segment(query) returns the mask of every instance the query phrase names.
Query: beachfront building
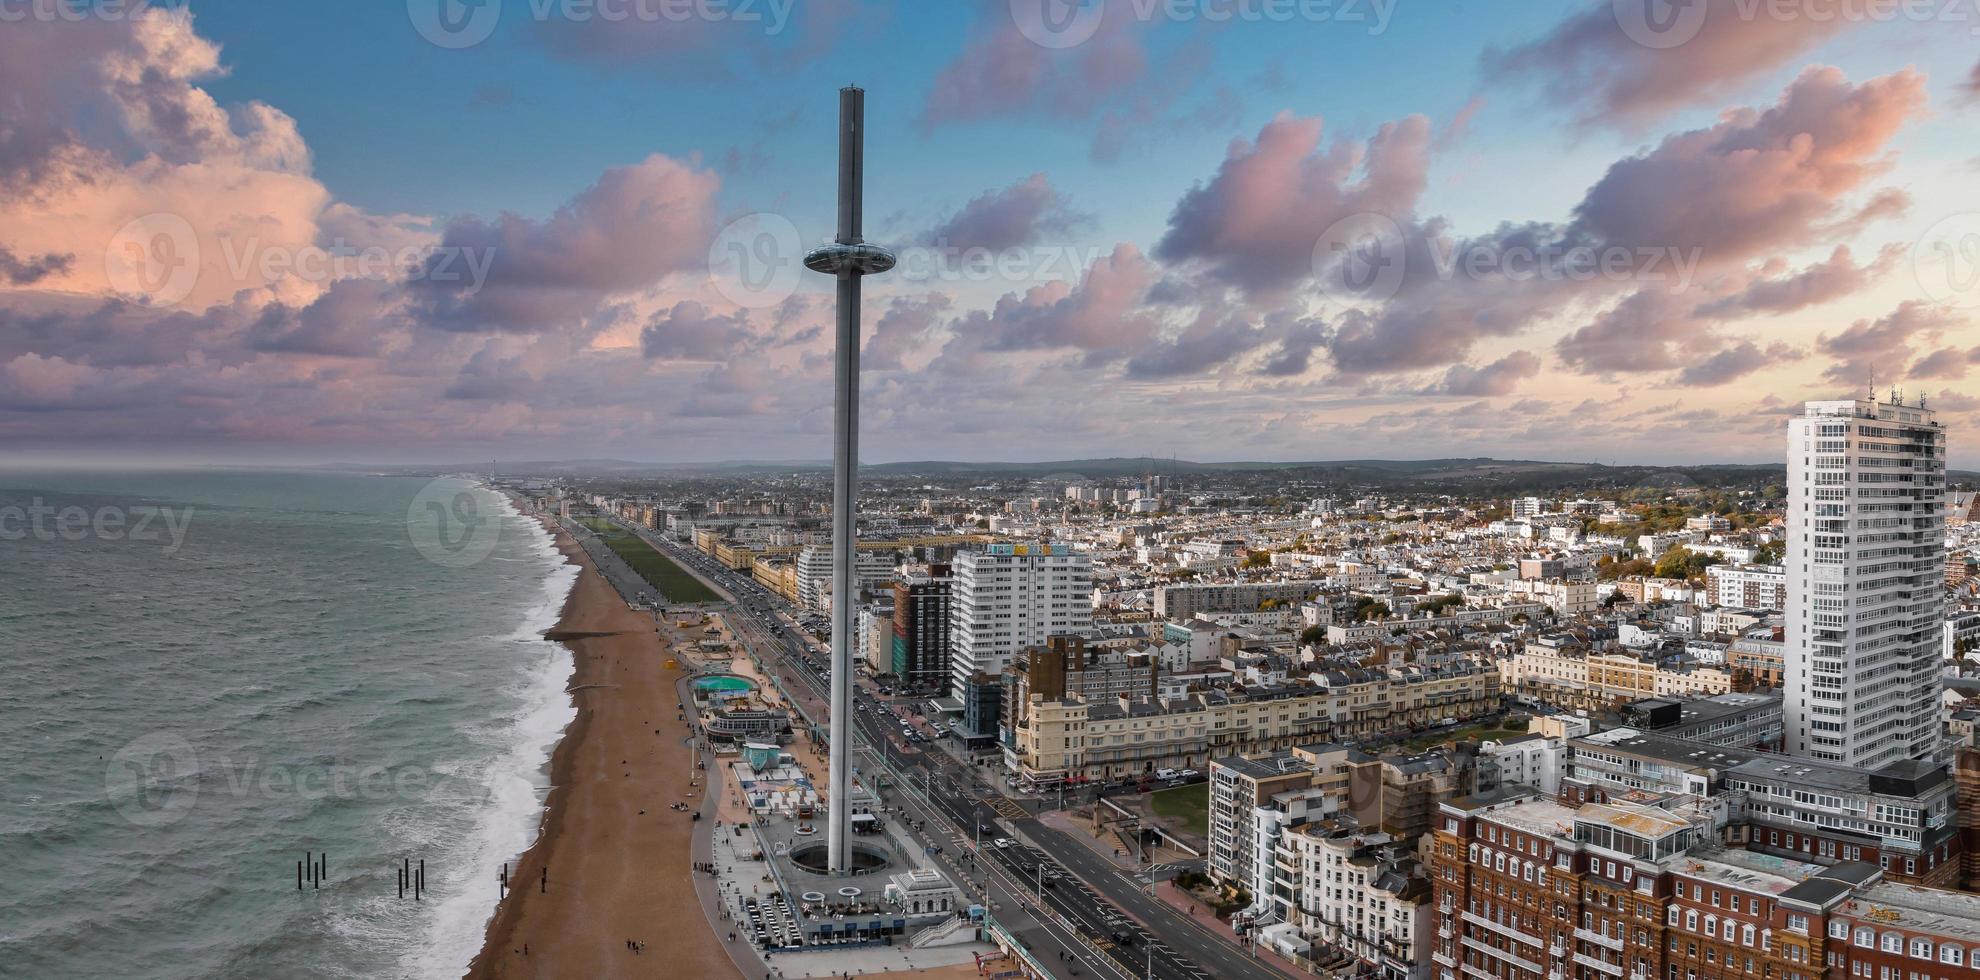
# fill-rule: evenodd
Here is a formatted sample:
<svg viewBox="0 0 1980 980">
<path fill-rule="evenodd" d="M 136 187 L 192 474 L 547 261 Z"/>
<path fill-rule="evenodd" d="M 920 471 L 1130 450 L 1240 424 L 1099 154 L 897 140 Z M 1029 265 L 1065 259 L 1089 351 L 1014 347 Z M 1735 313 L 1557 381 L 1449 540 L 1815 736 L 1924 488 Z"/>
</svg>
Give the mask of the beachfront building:
<svg viewBox="0 0 1980 980">
<path fill-rule="evenodd" d="M 1250 888 L 1254 897 L 1270 893 L 1257 885 L 1260 878 L 1260 854 L 1271 856 L 1271 844 L 1261 850 L 1256 847 L 1260 831 L 1253 811 L 1281 793 L 1309 788 L 1313 781 L 1313 765 L 1288 750 L 1252 757 L 1231 756 L 1214 759 L 1210 764 L 1209 795 L 1209 851 L 1205 870 L 1214 878 Z"/>
<path fill-rule="evenodd" d="M 1811 402 L 1788 423 L 1787 468 L 1786 749 L 1810 759 L 1875 770 L 1900 760 L 1942 757 L 1939 706 L 1944 567 L 1945 433 L 1929 409 L 1869 399 Z"/>
<path fill-rule="evenodd" d="M 815 544 L 806 546 L 798 552 L 796 563 L 796 580 L 799 604 L 804 608 L 829 613 L 832 585 L 832 546 Z M 881 546 L 861 542 L 855 557 L 855 576 L 861 591 L 874 589 L 891 580 L 895 572 L 897 556 L 891 542 Z"/>
<path fill-rule="evenodd" d="M 1444 804 L 1429 848 L 1435 930 L 1430 952 L 1438 980 L 1690 980 L 1755 977 L 1779 980 L 1913 980 L 1980 977 L 1970 956 L 1980 940 L 1980 896 L 1889 882 L 1875 864 L 1848 861 L 1820 864 L 1718 846 L 1708 829 L 1711 819 L 1682 798 L 1663 806 L 1624 804 L 1568 806 L 1531 796 L 1475 797 Z"/>
<path fill-rule="evenodd" d="M 950 667 L 951 689 L 961 691 L 973 675 L 999 676 L 1021 650 L 1045 644 L 1052 635 L 1084 633 L 1092 628 L 1092 559 L 1064 544 L 993 544 L 980 551 L 961 552 L 954 558 L 951 591 Z"/>
<path fill-rule="evenodd" d="M 1376 980 L 1427 980 L 1432 966 L 1427 955 L 1433 941 L 1434 917 L 1430 910 L 1431 886 L 1410 844 L 1378 831 L 1369 831 L 1335 821 L 1308 822 L 1285 829 L 1276 847 L 1271 890 L 1277 915 L 1294 928 L 1309 947 L 1316 943 L 1336 957 L 1359 965 L 1351 975 Z"/>
<path fill-rule="evenodd" d="M 1416 725 L 1464 722 L 1500 711 L 1497 676 L 1488 668 L 1461 665 L 1445 668 L 1400 667 L 1387 671 L 1360 669 L 1312 674 L 1313 681 L 1190 692 L 1179 698 L 1084 698 L 1072 695 L 1052 699 L 1035 692 L 1013 708 L 1005 763 L 1025 786 L 1054 785 L 1062 780 L 1102 780 L 1172 768 L 1201 767 L 1212 758 L 1276 750 L 1333 738 L 1390 732 Z"/>
</svg>

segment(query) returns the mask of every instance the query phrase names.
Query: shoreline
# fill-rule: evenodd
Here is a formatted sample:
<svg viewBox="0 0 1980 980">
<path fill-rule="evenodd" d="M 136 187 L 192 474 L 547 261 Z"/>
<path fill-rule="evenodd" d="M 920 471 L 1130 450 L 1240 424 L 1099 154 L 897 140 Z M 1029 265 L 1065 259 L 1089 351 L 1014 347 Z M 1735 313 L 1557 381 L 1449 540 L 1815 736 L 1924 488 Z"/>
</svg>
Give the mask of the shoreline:
<svg viewBox="0 0 1980 980">
<path fill-rule="evenodd" d="M 548 790 L 537 836 L 510 867 L 511 887 L 487 923 L 483 944 L 464 971 L 467 978 L 642 975 L 686 970 L 679 975 L 740 977 L 717 936 L 711 931 L 692 886 L 691 853 L 694 826 L 688 814 L 668 809 L 670 802 L 705 798 L 689 785 L 695 769 L 679 765 L 690 734 L 686 721 L 664 718 L 682 671 L 664 668 L 667 651 L 648 616 L 629 610 L 580 545 L 552 522 L 537 515 L 561 555 L 580 568 L 555 625 L 543 635 L 571 650 L 574 668 L 565 687 L 577 712 L 550 754 Z M 649 944 L 643 955 L 626 951 L 626 938 Z M 548 891 L 540 890 L 544 868 L 548 867 Z"/>
</svg>

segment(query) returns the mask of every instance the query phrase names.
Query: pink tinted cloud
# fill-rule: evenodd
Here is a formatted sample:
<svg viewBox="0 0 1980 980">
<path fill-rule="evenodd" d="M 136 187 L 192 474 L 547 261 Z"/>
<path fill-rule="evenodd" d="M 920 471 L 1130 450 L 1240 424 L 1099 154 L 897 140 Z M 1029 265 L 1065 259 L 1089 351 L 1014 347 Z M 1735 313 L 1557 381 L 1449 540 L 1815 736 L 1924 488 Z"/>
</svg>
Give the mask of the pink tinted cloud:
<svg viewBox="0 0 1980 980">
<path fill-rule="evenodd" d="M 1828 259 L 1811 265 L 1801 271 L 1787 274 L 1779 262 L 1768 263 L 1761 276 L 1748 284 L 1737 294 L 1702 305 L 1697 312 L 1707 316 L 1731 316 L 1743 313 L 1781 314 L 1832 301 L 1854 293 L 1866 287 L 1889 271 L 1907 253 L 1904 244 L 1896 243 L 1884 246 L 1870 262 L 1858 266 L 1848 245 L 1836 245 Z"/>
<path fill-rule="evenodd" d="M 1369 142 L 1338 141 L 1322 149 L 1322 120 L 1282 113 L 1262 128 L 1255 141 L 1233 140 L 1214 178 L 1187 191 L 1174 208 L 1154 255 L 1167 262 L 1200 265 L 1214 278 L 1260 294 L 1279 291 L 1312 274 L 1315 245 L 1334 223 L 1357 213 L 1372 212 L 1402 222 L 1412 214 L 1427 183 L 1431 129 L 1428 118 L 1417 115 L 1383 125 Z"/>
<path fill-rule="evenodd" d="M 1614 164 L 1576 208 L 1577 229 L 1610 244 L 1659 248 L 1698 249 L 1705 264 L 1719 266 L 1748 260 L 1761 253 L 1812 243 L 1855 216 L 1846 206 L 1848 196 L 1888 169 L 1887 145 L 1901 127 L 1924 112 L 1924 76 L 1908 70 L 1851 85 L 1838 68 L 1809 68 L 1769 108 L 1729 110 L 1716 126 L 1669 136 L 1650 152 Z M 1887 208 L 1887 199 L 1878 198 L 1869 207 Z"/>
<path fill-rule="evenodd" d="M 598 309 L 610 295 L 652 286 L 669 274 L 705 265 L 720 179 L 715 173 L 657 154 L 636 165 L 613 168 L 544 221 L 507 213 L 492 221 L 469 216 L 452 223 L 444 233 L 441 252 L 428 265 L 450 261 L 457 277 L 426 276 L 416 283 L 431 323 L 451 329 L 535 331 L 573 326 Z M 453 256 L 484 257 L 489 263 L 484 284 L 458 277 L 464 260 Z"/>
<path fill-rule="evenodd" d="M 978 351 L 1080 350 L 1099 360 L 1106 360 L 1147 343 L 1155 336 L 1159 321 L 1146 307 L 1147 294 L 1158 278 L 1156 266 L 1133 245 L 1119 243 L 1109 255 L 1096 259 L 1083 273 L 1077 284 L 1056 280 L 1028 288 L 1023 294 L 1005 293 L 989 311 L 973 311 L 950 325 L 953 336 L 940 359 L 952 368 Z"/>
<path fill-rule="evenodd" d="M 963 207 L 919 237 L 925 242 L 957 250 L 984 249 L 995 252 L 1035 243 L 1047 236 L 1063 237 L 1091 221 L 1091 217 L 1074 210 L 1068 197 L 1054 188 L 1044 173 L 1035 174 L 1001 189 L 985 192 L 970 199 Z"/>
<path fill-rule="evenodd" d="M 1808 52 L 1852 25 L 1852 18 L 1837 16 L 1773 15 L 1771 5 L 1744 0 L 1612 0 L 1585 0 L 1580 9 L 1543 37 L 1508 50 L 1489 50 L 1482 59 L 1487 76 L 1493 80 L 1535 79 L 1549 98 L 1573 110 L 1584 125 L 1609 125 L 1633 130 L 1683 107 L 1712 103 L 1738 94 L 1740 87 Z"/>
<path fill-rule="evenodd" d="M 1141 38 L 1142 30 L 1128 0 L 1092 0 L 1106 6 L 1095 33 L 1082 43 L 1061 48 L 1047 47 L 1024 35 L 1006 2 L 984 4 L 985 16 L 974 26 L 961 51 L 936 74 L 916 122 L 923 133 L 943 125 L 1028 113 L 1075 118 L 1086 118 L 1111 97 L 1145 80 L 1149 59 Z"/>
</svg>

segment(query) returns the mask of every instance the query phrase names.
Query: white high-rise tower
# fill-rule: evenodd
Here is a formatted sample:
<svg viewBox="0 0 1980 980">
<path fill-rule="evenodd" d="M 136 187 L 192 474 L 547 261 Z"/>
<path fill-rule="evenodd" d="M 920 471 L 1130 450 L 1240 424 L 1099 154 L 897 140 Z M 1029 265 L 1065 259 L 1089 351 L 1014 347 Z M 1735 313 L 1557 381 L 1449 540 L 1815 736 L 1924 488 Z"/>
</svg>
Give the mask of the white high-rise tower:
<svg viewBox="0 0 1980 980">
<path fill-rule="evenodd" d="M 1044 645 L 1052 635 L 1088 632 L 1092 624 L 1092 557 L 1062 544 L 992 544 L 983 550 L 958 554 L 954 560 L 951 608 L 951 695 L 963 693 L 969 677 L 978 672 L 996 675 L 1009 665 L 1014 656 L 1028 647 Z"/>
<path fill-rule="evenodd" d="M 1902 405 L 1896 395 L 1881 403 L 1872 395 L 1866 399 L 1811 402 L 1788 425 L 1786 506 L 1787 564 L 1785 743 L 1790 753 L 1874 770 L 1904 759 L 1927 759 L 1939 753 L 1945 529 L 1946 443 L 1943 429 L 1923 405 Z"/>
</svg>

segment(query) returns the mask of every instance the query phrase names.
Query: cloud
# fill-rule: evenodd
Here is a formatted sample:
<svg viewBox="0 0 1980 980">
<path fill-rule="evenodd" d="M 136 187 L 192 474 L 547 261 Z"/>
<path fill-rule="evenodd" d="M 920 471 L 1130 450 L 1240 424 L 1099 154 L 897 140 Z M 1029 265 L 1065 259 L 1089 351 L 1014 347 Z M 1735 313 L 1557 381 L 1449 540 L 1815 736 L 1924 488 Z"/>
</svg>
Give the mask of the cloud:
<svg viewBox="0 0 1980 980">
<path fill-rule="evenodd" d="M 218 46 L 196 35 L 189 11 L 152 6 L 125 19 L 82 19 L 76 22 L 23 18 L 0 33 L 0 168 L 0 247 L 28 266 L 10 271 L 31 275 L 39 288 L 84 295 L 123 293 L 198 310 L 231 300 L 237 292 L 267 290 L 283 298 L 305 302 L 323 287 L 257 261 L 263 257 L 293 255 L 316 242 L 318 221 L 331 196 L 309 173 L 310 155 L 292 118 L 262 103 L 222 107 L 200 84 L 222 74 Z M 153 262 L 186 271 L 177 277 L 116 276 L 121 270 L 150 271 Z"/>
<path fill-rule="evenodd" d="M 1313 350 L 1326 346 L 1333 338 L 1333 331 L 1323 320 L 1305 319 L 1286 324 L 1273 353 L 1260 368 L 1260 373 L 1268 377 L 1289 378 L 1306 374 L 1310 370 Z"/>
<path fill-rule="evenodd" d="M 1908 369 L 1905 377 L 1913 379 L 1960 379 L 1965 376 L 1970 365 L 1980 361 L 1980 346 L 1964 350 L 1948 347 L 1936 350 L 1923 357 Z"/>
<path fill-rule="evenodd" d="M 1809 68 L 1792 83 L 1776 104 L 1764 110 L 1728 110 L 1716 126 L 1668 136 L 1652 151 L 1615 163 L 1575 209 L 1575 226 L 1578 232 L 1616 246 L 1696 250 L 1707 265 L 1722 266 L 1743 261 L 1762 253 L 1812 243 L 1835 231 L 1838 224 L 1860 217 L 1845 210 L 1845 198 L 1888 169 L 1885 147 L 1903 124 L 1921 114 L 1925 105 L 1924 76 L 1908 70 L 1851 85 L 1837 68 Z M 1883 214 L 1892 205 L 1888 196 L 1865 206 Z"/>
<path fill-rule="evenodd" d="M 346 279 L 333 284 L 322 296 L 299 310 L 278 303 L 268 306 L 250 331 L 247 344 L 254 350 L 358 358 L 377 357 L 384 353 L 385 339 L 396 314 L 397 285 L 378 279 Z"/>
<path fill-rule="evenodd" d="M 60 357 L 47 357 L 33 353 L 26 353 L 0 364 L 0 408 L 20 410 L 41 410 L 82 407 L 76 403 L 79 391 L 99 377 L 99 372 L 85 365 L 70 362 Z"/>
<path fill-rule="evenodd" d="M 73 266 L 76 256 L 72 254 L 48 254 L 28 259 L 19 258 L 10 250 L 0 245 L 0 278 L 15 286 L 31 286 L 52 275 L 68 273 Z"/>
<path fill-rule="evenodd" d="M 945 125 L 1030 113 L 1071 118 L 1087 118 L 1111 96 L 1144 82 L 1149 62 L 1129 0 L 1093 0 L 1105 6 L 1094 34 L 1080 44 L 1051 49 L 1025 36 L 1005 3 L 984 4 L 985 15 L 973 29 L 960 52 L 937 72 L 915 123 L 924 134 Z"/>
<path fill-rule="evenodd" d="M 1093 261 L 1076 285 L 1057 280 L 1029 288 L 1021 295 L 1008 293 L 999 298 L 989 312 L 974 311 L 961 318 L 950 328 L 960 342 L 957 353 L 973 350 L 1019 351 L 1074 348 L 1105 359 L 1139 347 L 1154 337 L 1160 321 L 1143 306 L 1157 275 L 1153 264 L 1132 245 L 1120 244 L 1108 255 Z"/>
<path fill-rule="evenodd" d="M 1221 316 L 1207 309 L 1175 336 L 1149 346 L 1129 358 L 1125 365 L 1125 376 L 1135 379 L 1156 379 L 1198 374 L 1222 364 L 1267 342 L 1272 336 L 1264 328 L 1242 314 Z"/>
<path fill-rule="evenodd" d="M 1703 356 L 1713 341 L 1708 335 L 1708 326 L 1694 316 L 1695 300 L 1680 290 L 1642 288 L 1558 341 L 1556 351 L 1566 364 L 1591 373 L 1636 372 L 1673 369 L 1686 365 L 1687 355 Z"/>
<path fill-rule="evenodd" d="M 948 295 L 935 293 L 917 297 L 895 297 L 889 301 L 886 311 L 875 323 L 871 335 L 862 349 L 862 368 L 873 370 L 898 370 L 904 367 L 903 356 L 914 350 L 933 333 L 941 315 L 951 307 L 952 301 Z"/>
<path fill-rule="evenodd" d="M 1401 221 L 1413 212 L 1427 182 L 1430 122 L 1420 115 L 1383 125 L 1367 144 L 1339 141 L 1322 151 L 1322 120 L 1282 113 L 1262 128 L 1255 141 L 1233 140 L 1214 178 L 1189 190 L 1176 204 L 1153 254 L 1166 262 L 1200 265 L 1213 278 L 1262 295 L 1282 291 L 1313 274 L 1314 249 L 1332 226 L 1348 217 L 1370 212 Z"/>
<path fill-rule="evenodd" d="M 1704 316 L 1727 317 L 1745 313 L 1781 314 L 1832 301 L 1859 291 L 1887 272 L 1905 255 L 1906 249 L 1901 243 L 1884 246 L 1870 263 L 1860 266 L 1854 264 L 1852 252 L 1847 245 L 1837 245 L 1827 260 L 1809 266 L 1798 273 L 1755 279 L 1738 293 L 1700 306 L 1697 313 Z M 1779 272 L 1779 263 L 1770 263 L 1766 272 Z"/>
<path fill-rule="evenodd" d="M 1449 367 L 1441 381 L 1423 390 L 1422 394 L 1473 397 L 1510 395 L 1522 381 L 1537 376 L 1542 366 L 1541 357 L 1528 351 L 1518 349 L 1491 363 L 1478 367 L 1458 363 Z"/>
<path fill-rule="evenodd" d="M 1044 173 L 1036 173 L 1005 188 L 976 195 L 957 212 L 919 236 L 920 240 L 935 246 L 962 251 L 981 249 L 997 252 L 1036 243 L 1046 237 L 1065 237 L 1091 222 L 1091 216 L 1072 210 L 1069 198 L 1053 188 Z"/>
<path fill-rule="evenodd" d="M 726 315 L 715 314 L 700 302 L 683 301 L 652 316 L 640 334 L 641 349 L 645 357 L 679 360 L 723 361 L 745 348 L 757 338 L 749 324 L 746 310 Z"/>
<path fill-rule="evenodd" d="M 1838 360 L 1823 375 L 1833 381 L 1851 385 L 1866 384 L 1875 376 L 1900 378 L 1913 355 L 1912 341 L 1936 339 L 1945 330 L 1963 322 L 1953 311 L 1917 299 L 1901 302 L 1893 312 L 1875 320 L 1861 319 L 1834 336 L 1824 335 L 1818 338 L 1817 350 Z"/>
<path fill-rule="evenodd" d="M 612 168 L 544 221 L 507 213 L 491 221 L 469 215 L 447 226 L 440 246 L 415 284 L 427 323 L 447 329 L 471 331 L 536 331 L 572 326 L 599 309 L 608 296 L 653 286 L 669 274 L 705 266 L 720 179 L 714 172 L 656 154 L 635 165 Z M 469 257 L 486 263 L 486 281 L 478 284 L 466 276 Z"/>
<path fill-rule="evenodd" d="M 1536 80 L 1549 99 L 1575 112 L 1583 125 L 1617 125 L 1631 130 L 1684 107 L 1717 101 L 1736 94 L 1740 86 L 1786 64 L 1838 34 L 1851 22 L 1851 17 L 1772 16 L 1749 0 L 1585 0 L 1580 9 L 1543 37 L 1508 50 L 1488 50 L 1482 59 L 1485 76 L 1491 81 Z"/>
<path fill-rule="evenodd" d="M 1684 386 L 1707 387 L 1728 383 L 1771 365 L 1797 359 L 1803 355 L 1786 344 L 1774 343 L 1763 349 L 1749 341 L 1742 340 L 1684 368 L 1677 376 L 1677 382 Z"/>
</svg>

